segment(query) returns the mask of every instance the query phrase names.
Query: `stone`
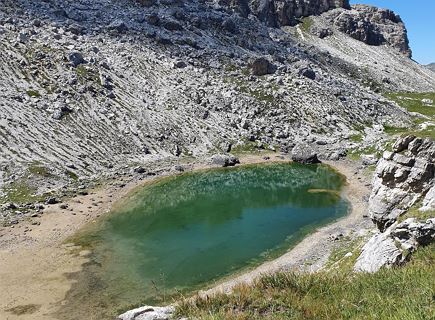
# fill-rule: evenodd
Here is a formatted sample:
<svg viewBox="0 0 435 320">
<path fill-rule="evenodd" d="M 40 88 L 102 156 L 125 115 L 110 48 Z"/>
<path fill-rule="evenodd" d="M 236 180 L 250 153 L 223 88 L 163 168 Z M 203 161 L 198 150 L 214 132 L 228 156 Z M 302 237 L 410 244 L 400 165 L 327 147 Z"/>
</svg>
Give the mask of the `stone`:
<svg viewBox="0 0 435 320">
<path fill-rule="evenodd" d="M 428 245 L 435 242 L 435 218 L 429 219 L 424 222 L 420 222 L 413 218 L 409 218 L 399 224 L 395 223 L 384 232 L 378 232 L 363 246 L 362 251 L 355 264 L 354 270 L 358 272 L 367 272 L 371 273 L 379 271 L 383 267 L 387 267 L 396 266 L 405 263 L 411 254 L 416 251 L 418 247 Z"/>
<path fill-rule="evenodd" d="M 183 166 L 179 165 L 175 165 L 174 168 L 174 170 L 180 172 L 184 172 L 185 170 Z"/>
<path fill-rule="evenodd" d="M 313 69 L 312 69 L 308 67 L 303 67 L 305 68 L 301 68 L 298 73 L 300 75 L 312 80 L 315 80 L 316 76 L 316 74 Z"/>
<path fill-rule="evenodd" d="M 68 54 L 68 60 L 73 67 L 77 67 L 82 64 L 86 64 L 87 62 L 84 58 L 82 54 L 79 52 L 72 52 Z"/>
<path fill-rule="evenodd" d="M 145 173 L 146 172 L 145 168 L 144 168 L 140 166 L 136 167 L 135 167 L 133 171 L 136 173 L 141 174 Z"/>
<path fill-rule="evenodd" d="M 17 37 L 17 42 L 24 44 L 28 42 L 29 40 L 29 36 L 24 32 L 20 32 Z"/>
<path fill-rule="evenodd" d="M 235 165 L 240 163 L 239 159 L 236 157 L 230 154 L 216 154 L 211 157 L 210 161 L 212 165 L 216 165 L 222 167 L 235 166 Z"/>
<path fill-rule="evenodd" d="M 113 21 L 112 21 L 108 27 L 109 30 L 111 30 L 115 31 L 119 33 L 124 33 L 128 31 L 129 29 L 125 22 L 123 20 L 117 19 Z"/>
<path fill-rule="evenodd" d="M 58 198 L 52 197 L 48 197 L 47 199 L 46 197 L 45 204 L 46 204 L 50 205 L 59 203 L 60 202 L 56 199 Z"/>
<path fill-rule="evenodd" d="M 181 60 L 176 60 L 178 61 L 175 61 L 173 65 L 175 69 L 176 68 L 183 68 L 187 67 L 187 66 L 186 62 L 185 62 Z"/>
<path fill-rule="evenodd" d="M 306 164 L 313 164 L 320 163 L 320 160 L 319 160 L 316 152 L 309 145 L 305 144 L 296 144 L 292 151 L 291 157 L 292 161 L 299 163 Z"/>
<path fill-rule="evenodd" d="M 171 306 L 163 307 L 142 306 L 144 307 L 137 308 L 126 312 L 118 316 L 117 320 L 167 320 L 171 319 L 174 312 L 175 312 L 175 308 Z"/>
<path fill-rule="evenodd" d="M 251 62 L 250 67 L 253 75 L 257 76 L 261 76 L 269 74 L 273 74 L 276 70 L 276 66 L 274 65 L 265 58 L 261 57 L 256 59 Z"/>
<path fill-rule="evenodd" d="M 378 162 L 378 158 L 374 155 L 361 155 L 361 158 L 362 164 L 367 166 L 376 164 Z"/>
</svg>

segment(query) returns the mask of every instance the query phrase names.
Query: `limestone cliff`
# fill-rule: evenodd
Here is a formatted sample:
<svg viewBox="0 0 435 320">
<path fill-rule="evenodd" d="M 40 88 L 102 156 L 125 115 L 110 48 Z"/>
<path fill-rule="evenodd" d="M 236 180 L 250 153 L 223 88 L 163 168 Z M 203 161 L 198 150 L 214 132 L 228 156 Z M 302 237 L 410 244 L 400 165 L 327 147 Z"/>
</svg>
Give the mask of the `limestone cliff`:
<svg viewBox="0 0 435 320">
<path fill-rule="evenodd" d="M 349 10 L 335 10 L 327 14 L 332 24 L 337 27 L 340 31 L 345 33 L 358 40 L 370 45 L 378 46 L 381 45 L 387 45 L 397 49 L 400 52 L 410 57 L 413 55 L 410 47 L 406 28 L 401 18 L 391 10 L 378 8 L 364 5 L 355 5 Z"/>
</svg>

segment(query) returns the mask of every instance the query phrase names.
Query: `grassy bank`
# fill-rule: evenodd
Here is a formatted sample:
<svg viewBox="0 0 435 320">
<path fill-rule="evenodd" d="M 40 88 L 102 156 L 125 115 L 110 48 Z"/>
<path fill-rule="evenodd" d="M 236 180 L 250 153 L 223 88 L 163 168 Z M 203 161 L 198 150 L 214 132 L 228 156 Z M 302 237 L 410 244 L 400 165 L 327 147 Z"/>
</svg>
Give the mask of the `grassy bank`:
<svg viewBox="0 0 435 320">
<path fill-rule="evenodd" d="M 435 319 L 435 244 L 421 249 L 413 256 L 411 262 L 400 268 L 384 269 L 375 274 L 354 274 L 347 263 L 337 269 L 311 274 L 281 273 L 261 278 L 252 286 L 238 286 L 231 295 L 220 295 L 210 298 L 197 298 L 193 301 L 181 303 L 177 309 L 177 315 L 184 316 L 194 319 L 296 319 L 377 319 L 400 320 Z"/>
</svg>

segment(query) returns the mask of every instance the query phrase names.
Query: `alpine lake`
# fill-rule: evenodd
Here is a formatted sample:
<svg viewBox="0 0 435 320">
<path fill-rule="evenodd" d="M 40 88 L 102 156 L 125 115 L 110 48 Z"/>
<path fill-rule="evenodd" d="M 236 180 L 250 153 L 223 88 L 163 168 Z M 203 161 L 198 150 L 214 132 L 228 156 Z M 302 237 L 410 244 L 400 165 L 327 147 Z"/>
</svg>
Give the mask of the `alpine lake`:
<svg viewBox="0 0 435 320">
<path fill-rule="evenodd" d="M 91 250 L 90 260 L 80 273 L 69 275 L 76 280 L 66 298 L 66 303 L 59 312 L 59 318 L 70 319 L 69 315 L 74 315 L 74 319 L 113 319 L 117 314 L 141 305 L 165 305 L 194 292 L 211 286 L 220 280 L 253 268 L 266 261 L 280 256 L 317 228 L 332 222 L 346 215 L 350 206 L 340 195 L 346 179 L 327 165 L 302 165 L 294 163 L 272 163 L 195 171 L 158 179 L 137 189 L 115 206 L 112 211 L 78 233 L 73 239 L 75 243 Z"/>
</svg>

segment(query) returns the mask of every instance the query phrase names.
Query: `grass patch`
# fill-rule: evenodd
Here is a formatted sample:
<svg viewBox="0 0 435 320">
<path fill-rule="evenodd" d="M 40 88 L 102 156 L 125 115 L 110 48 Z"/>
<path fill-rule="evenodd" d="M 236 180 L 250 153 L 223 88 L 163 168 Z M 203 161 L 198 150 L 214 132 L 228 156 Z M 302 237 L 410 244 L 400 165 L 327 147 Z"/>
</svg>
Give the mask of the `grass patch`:
<svg viewBox="0 0 435 320">
<path fill-rule="evenodd" d="M 370 146 L 363 148 L 353 149 L 348 151 L 347 157 L 352 160 L 358 160 L 360 159 L 362 155 L 369 155 L 373 154 L 378 157 L 378 158 L 382 156 L 382 152 L 380 150 L 379 151 L 375 145 L 370 145 Z"/>
<path fill-rule="evenodd" d="M 28 167 L 28 170 L 31 174 L 40 176 L 45 177 L 49 177 L 52 175 L 48 172 L 47 168 L 41 165 L 36 164 L 32 164 L 32 165 Z"/>
<path fill-rule="evenodd" d="M 78 180 L 78 178 L 79 178 L 77 174 L 69 170 L 66 170 L 65 172 L 67 176 L 73 180 Z"/>
<path fill-rule="evenodd" d="M 418 319 L 435 319 L 435 305 L 434 301 L 435 289 L 435 244 L 418 250 L 408 264 L 401 268 L 384 269 L 374 274 L 355 274 L 350 271 L 326 272 L 321 272 L 313 274 L 279 273 L 261 278 L 252 286 L 238 286 L 230 296 L 222 294 L 209 298 L 197 298 L 192 301 L 185 301 L 178 305 L 176 312 L 178 316 L 185 316 L 195 319 L 326 319 L 383 319 L 387 320 Z"/>
<path fill-rule="evenodd" d="M 229 77 L 225 78 L 225 82 L 232 84 L 234 84 L 239 92 L 244 93 L 254 98 L 259 101 L 267 103 L 271 103 L 275 101 L 275 99 L 272 94 L 268 93 L 265 89 L 261 89 L 259 88 L 253 89 L 250 84 L 246 81 L 237 78 Z M 271 84 L 271 90 L 275 91 L 278 89 L 277 85 L 273 84 Z"/>
<path fill-rule="evenodd" d="M 18 180 L 13 183 L 4 187 L 3 190 L 5 195 L 2 197 L 0 197 L 0 202 L 27 203 L 35 202 L 39 201 L 43 201 L 44 197 L 43 195 L 36 195 L 37 188 L 31 186 L 23 180 Z"/>
<path fill-rule="evenodd" d="M 358 143 L 358 142 L 362 142 L 363 141 L 363 137 L 362 134 L 355 134 L 349 137 L 350 141 Z"/>
<path fill-rule="evenodd" d="M 81 79 L 83 80 L 87 80 L 95 82 L 99 84 L 100 84 L 99 77 L 97 73 L 91 68 L 85 65 L 80 65 L 75 68 L 77 76 Z"/>
<path fill-rule="evenodd" d="M 404 215 L 400 216 L 396 221 L 401 222 L 409 218 L 415 218 L 419 220 L 426 221 L 427 219 L 434 218 L 435 216 L 435 210 L 422 211 L 418 210 L 422 207 L 422 201 L 419 201 L 410 208 Z"/>
<path fill-rule="evenodd" d="M 6 311 L 18 316 L 26 314 L 32 314 L 40 309 L 41 306 L 39 305 L 33 304 L 30 304 L 26 305 L 21 305 L 8 309 L 6 309 Z"/>
<path fill-rule="evenodd" d="M 354 265 L 364 243 L 364 239 L 365 238 L 361 237 L 354 239 L 348 237 L 341 239 L 339 245 L 334 249 L 332 251 L 326 263 L 324 268 L 325 270 L 338 269 L 338 268 L 342 270 L 351 271 Z M 353 254 L 350 257 L 345 255 L 349 253 Z"/>
<path fill-rule="evenodd" d="M 27 90 L 26 92 L 28 96 L 33 97 L 41 97 L 41 94 L 36 90 Z"/>
<path fill-rule="evenodd" d="M 310 17 L 306 17 L 301 20 L 302 21 L 300 25 L 301 30 L 307 33 L 310 33 L 311 27 L 312 27 L 314 23 L 312 19 Z"/>
<path fill-rule="evenodd" d="M 426 124 L 428 125 L 422 129 L 421 126 L 424 122 L 435 122 L 435 92 L 423 93 L 416 93 L 401 92 L 397 93 L 389 93 L 385 94 L 385 97 L 395 102 L 410 112 L 422 114 L 430 119 L 423 119 L 420 117 L 414 117 L 414 123 L 412 127 L 408 128 L 397 128 L 388 126 L 384 126 L 385 132 L 392 135 L 405 135 L 412 134 L 421 137 L 429 137 L 435 139 L 435 125 Z M 426 99 L 433 101 L 432 105 L 428 105 L 421 100 Z"/>
</svg>

